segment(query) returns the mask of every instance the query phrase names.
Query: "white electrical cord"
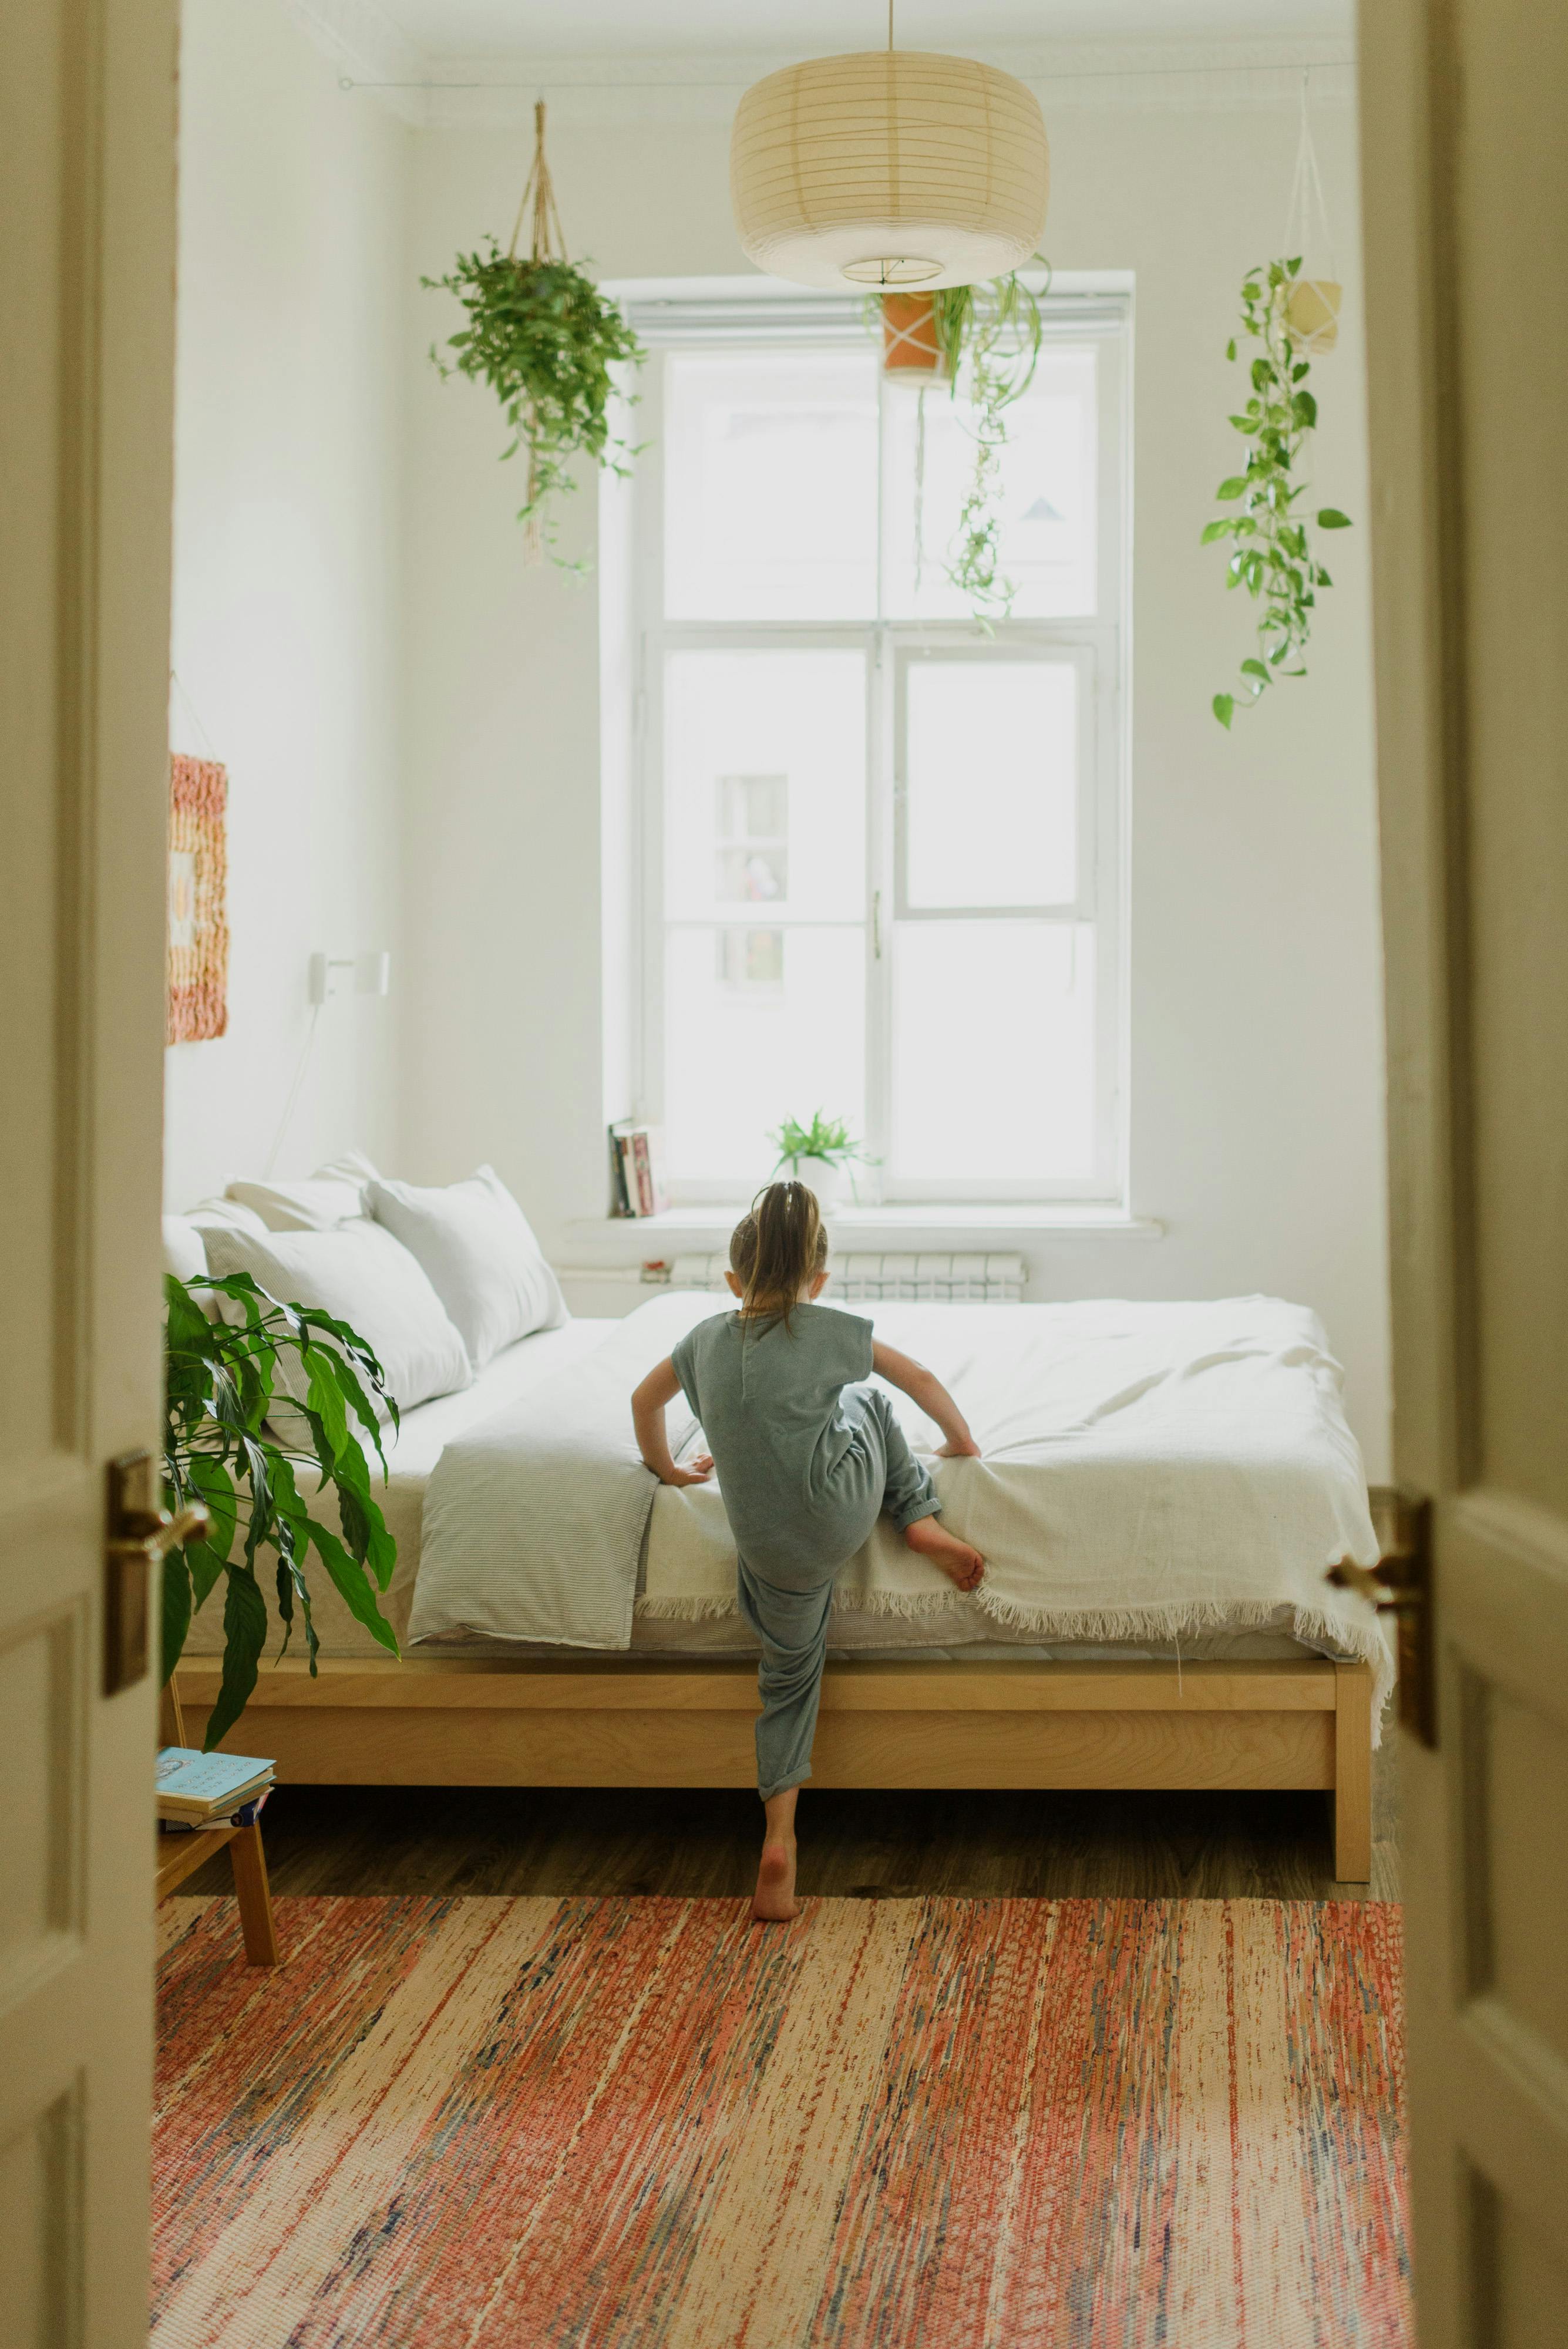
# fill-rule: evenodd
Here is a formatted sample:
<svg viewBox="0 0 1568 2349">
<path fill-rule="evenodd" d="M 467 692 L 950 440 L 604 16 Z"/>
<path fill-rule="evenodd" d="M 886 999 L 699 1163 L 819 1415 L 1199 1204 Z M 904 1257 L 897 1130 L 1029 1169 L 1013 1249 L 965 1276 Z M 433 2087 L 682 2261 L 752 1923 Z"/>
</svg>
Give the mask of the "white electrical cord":
<svg viewBox="0 0 1568 2349">
<path fill-rule="evenodd" d="M 271 1176 L 296 1107 L 314 1045 L 321 1008 L 318 1002 L 313 1005 L 306 1036 L 275 1136 L 264 1168 L 264 1179 Z"/>
</svg>

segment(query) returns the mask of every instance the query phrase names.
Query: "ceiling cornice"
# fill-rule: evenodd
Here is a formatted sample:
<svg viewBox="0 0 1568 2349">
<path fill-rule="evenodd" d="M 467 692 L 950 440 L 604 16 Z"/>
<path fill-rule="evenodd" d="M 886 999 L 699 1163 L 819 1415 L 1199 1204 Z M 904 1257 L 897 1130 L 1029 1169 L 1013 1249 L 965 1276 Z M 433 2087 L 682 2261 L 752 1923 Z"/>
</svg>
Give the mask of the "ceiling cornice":
<svg viewBox="0 0 1568 2349">
<path fill-rule="evenodd" d="M 798 60 L 798 52 L 468 57 L 426 53 L 403 35 L 371 0 L 284 0 L 293 16 L 337 67 L 345 89 L 384 103 L 406 121 L 437 129 L 524 123 L 536 97 L 545 96 L 556 123 L 728 122 L 742 91 L 763 75 Z M 1031 84 L 1050 112 L 1070 108 L 1228 111 L 1298 102 L 1304 71 L 1314 104 L 1352 103 L 1355 94 L 1355 44 L 1347 39 L 1191 39 L 1075 41 L 969 52 Z"/>
</svg>

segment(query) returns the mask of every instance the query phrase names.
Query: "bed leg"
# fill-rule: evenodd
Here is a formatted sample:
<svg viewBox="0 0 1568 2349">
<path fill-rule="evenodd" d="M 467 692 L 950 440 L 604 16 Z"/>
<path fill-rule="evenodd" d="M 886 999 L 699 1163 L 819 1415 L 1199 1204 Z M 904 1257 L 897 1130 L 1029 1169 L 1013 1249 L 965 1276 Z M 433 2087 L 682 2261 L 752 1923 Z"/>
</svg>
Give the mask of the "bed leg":
<svg viewBox="0 0 1568 2349">
<path fill-rule="evenodd" d="M 1334 1784 L 1332 1795 L 1335 1878 L 1342 1882 L 1366 1883 L 1371 1878 L 1371 1668 L 1364 1663 L 1337 1663 L 1335 1669 Z"/>
</svg>

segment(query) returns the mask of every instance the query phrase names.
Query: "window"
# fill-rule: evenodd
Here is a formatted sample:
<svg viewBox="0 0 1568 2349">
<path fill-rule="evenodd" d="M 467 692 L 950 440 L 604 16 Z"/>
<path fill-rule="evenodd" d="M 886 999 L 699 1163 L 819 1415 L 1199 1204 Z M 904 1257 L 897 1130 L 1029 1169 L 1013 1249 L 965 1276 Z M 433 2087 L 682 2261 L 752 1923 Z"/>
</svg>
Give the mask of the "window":
<svg viewBox="0 0 1568 2349">
<path fill-rule="evenodd" d="M 884 377 L 856 301 L 751 293 L 745 299 L 630 303 L 652 357 L 644 373 L 627 578 L 639 688 L 629 796 L 638 838 L 639 956 L 628 1075 L 639 1111 L 663 1123 L 672 1198 L 694 1204 L 745 1197 L 771 1171 L 767 1130 L 817 1109 L 848 1119 L 877 1162 L 860 1193 L 888 1203 L 1116 1198 L 1122 1193 L 1122 824 L 1127 322 L 1121 296 L 1053 295 L 1034 383 L 1012 412 L 998 492 L 1002 566 L 1017 587 L 1010 616 L 981 628 L 943 568 L 973 460 L 965 401 Z"/>
</svg>

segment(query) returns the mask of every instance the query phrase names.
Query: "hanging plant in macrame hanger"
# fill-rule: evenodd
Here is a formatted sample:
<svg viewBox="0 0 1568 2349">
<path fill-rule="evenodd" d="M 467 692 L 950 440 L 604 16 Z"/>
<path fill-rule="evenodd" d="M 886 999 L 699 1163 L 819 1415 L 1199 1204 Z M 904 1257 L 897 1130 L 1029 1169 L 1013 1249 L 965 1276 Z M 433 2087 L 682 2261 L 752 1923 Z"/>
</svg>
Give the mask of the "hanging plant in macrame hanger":
<svg viewBox="0 0 1568 2349">
<path fill-rule="evenodd" d="M 422 286 L 450 291 L 463 304 L 468 323 L 445 344 L 449 360 L 432 345 L 431 357 L 444 378 L 457 372 L 491 387 L 514 433 L 502 459 L 527 451 L 527 495 L 517 518 L 525 524 L 525 550 L 531 560 L 556 544 L 553 501 L 577 487 L 571 460 L 584 455 L 622 475 L 632 450 L 611 431 L 611 409 L 618 388 L 613 369 L 640 364 L 645 354 L 620 312 L 568 258 L 545 151 L 545 105 L 535 104 L 535 151 L 509 245 L 503 254 L 494 237 L 485 239 L 488 251 L 459 255 L 448 275 L 421 278 Z M 525 221 L 531 229 L 528 256 L 517 253 Z"/>
<path fill-rule="evenodd" d="M 1300 144 L 1282 258 L 1250 269 L 1241 290 L 1243 328 L 1260 348 L 1250 363 L 1251 398 L 1229 421 L 1249 444 L 1245 471 L 1220 482 L 1216 497 L 1238 509 L 1204 527 L 1202 543 L 1231 541 L 1226 588 L 1243 587 L 1259 605 L 1256 655 L 1241 660 L 1239 688 L 1212 696 L 1212 713 L 1229 730 L 1238 706 L 1250 709 L 1279 677 L 1303 677 L 1317 591 L 1333 584 L 1314 551 L 1305 517 L 1293 510 L 1310 484 L 1296 477 L 1316 425 L 1318 403 L 1306 384 L 1313 358 L 1335 346 L 1341 290 L 1334 263 L 1325 203 L 1309 124 L 1306 83 L 1303 78 Z M 1347 528 L 1351 519 L 1335 507 L 1323 507 L 1316 513 L 1316 526 L 1324 532 Z M 1319 236 L 1328 267 L 1323 274 L 1302 274 L 1314 236 Z M 1226 356 L 1235 361 L 1239 346 L 1232 336 Z"/>
</svg>

